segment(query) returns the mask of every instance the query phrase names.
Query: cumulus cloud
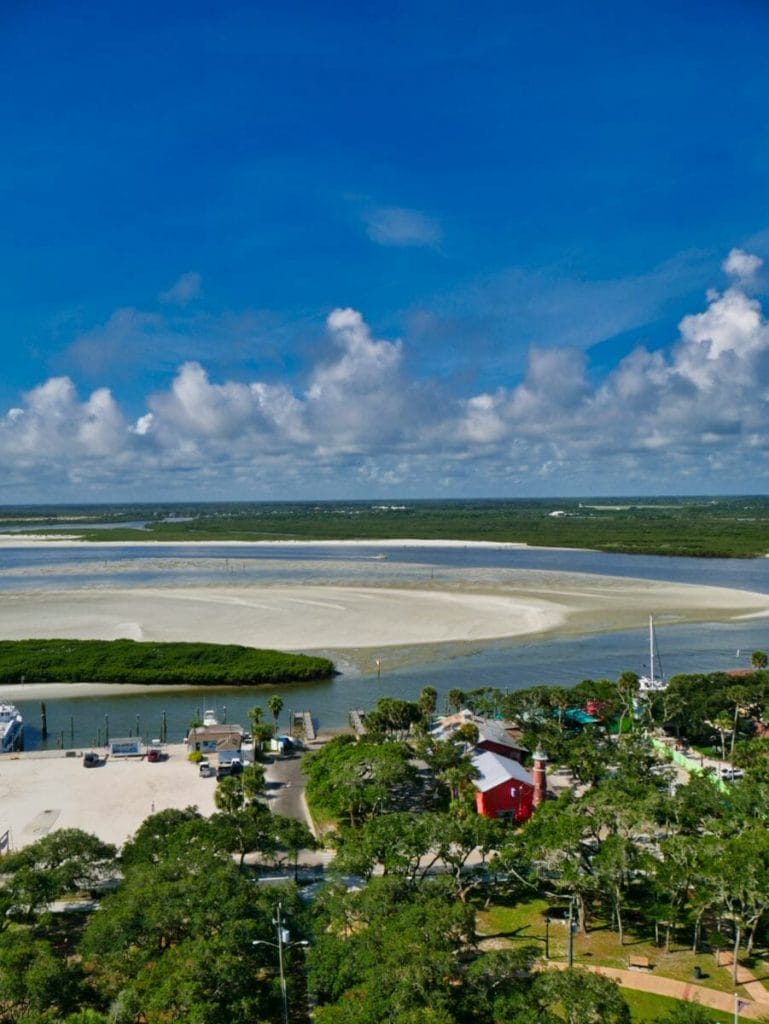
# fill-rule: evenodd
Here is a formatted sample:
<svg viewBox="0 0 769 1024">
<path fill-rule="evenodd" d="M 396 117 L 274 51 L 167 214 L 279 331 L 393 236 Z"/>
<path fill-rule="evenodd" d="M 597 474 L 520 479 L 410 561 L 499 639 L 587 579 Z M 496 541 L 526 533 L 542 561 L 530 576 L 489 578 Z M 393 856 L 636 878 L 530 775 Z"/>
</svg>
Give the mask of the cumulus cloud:
<svg viewBox="0 0 769 1024">
<path fill-rule="evenodd" d="M 83 401 L 79 399 L 75 386 L 68 377 L 50 379 L 24 395 L 24 406 L 10 410 L 0 422 L 0 465 L 12 480 L 32 473 L 44 488 L 51 483 L 93 477 L 104 480 L 113 479 L 129 450 L 129 438 L 124 417 L 108 388 L 99 388 Z"/>
<path fill-rule="evenodd" d="M 364 216 L 368 237 L 378 245 L 398 247 L 434 247 L 441 241 L 441 231 L 437 222 L 419 211 L 400 207 L 380 207 L 366 212 Z"/>
<path fill-rule="evenodd" d="M 184 307 L 200 295 L 202 280 L 200 273 L 192 271 L 181 275 L 169 289 L 161 293 L 159 298 L 162 303 Z"/>
<path fill-rule="evenodd" d="M 415 380 L 409 375 L 403 341 L 377 338 L 359 311 L 340 307 L 328 315 L 325 340 L 316 343 L 313 365 L 302 381 L 218 380 L 201 361 L 188 360 L 179 367 L 168 387 L 147 396 L 145 410 L 128 418 L 107 388 L 98 388 L 82 399 L 69 377 L 54 377 L 26 393 L 0 420 L 0 469 L 6 480 L 75 481 L 80 488 L 122 485 L 127 495 L 167 494 L 179 479 L 190 497 L 208 493 L 212 485 L 221 496 L 277 497 L 364 494 L 376 490 L 421 495 L 442 493 L 491 494 L 548 492 L 723 490 L 769 483 L 769 324 L 759 301 L 736 280 L 726 291 L 710 291 L 703 309 L 681 318 L 676 337 L 666 349 L 636 348 L 609 372 L 594 380 L 587 355 L 579 347 L 531 347 L 522 380 L 463 397 L 451 394 L 436 380 Z"/>
<path fill-rule="evenodd" d="M 728 255 L 722 265 L 722 269 L 729 275 L 741 280 L 748 280 L 759 270 L 763 263 L 761 259 L 755 255 L 750 254 L 739 248 L 733 248 Z"/>
</svg>

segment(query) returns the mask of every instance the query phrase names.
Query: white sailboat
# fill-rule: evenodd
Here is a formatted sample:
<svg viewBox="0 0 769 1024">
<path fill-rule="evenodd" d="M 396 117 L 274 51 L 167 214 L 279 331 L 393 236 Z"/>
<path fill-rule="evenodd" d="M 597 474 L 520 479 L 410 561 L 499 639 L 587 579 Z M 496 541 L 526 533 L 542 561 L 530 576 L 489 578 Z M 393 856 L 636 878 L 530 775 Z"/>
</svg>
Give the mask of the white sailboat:
<svg viewBox="0 0 769 1024">
<path fill-rule="evenodd" d="M 662 675 L 661 670 L 659 675 L 655 675 L 655 662 L 656 642 L 653 618 L 650 614 L 649 619 L 649 675 L 639 677 L 639 689 L 641 694 L 660 692 L 665 690 L 667 686 L 667 682 Z M 657 654 L 657 662 L 659 662 L 659 657 Z"/>
</svg>

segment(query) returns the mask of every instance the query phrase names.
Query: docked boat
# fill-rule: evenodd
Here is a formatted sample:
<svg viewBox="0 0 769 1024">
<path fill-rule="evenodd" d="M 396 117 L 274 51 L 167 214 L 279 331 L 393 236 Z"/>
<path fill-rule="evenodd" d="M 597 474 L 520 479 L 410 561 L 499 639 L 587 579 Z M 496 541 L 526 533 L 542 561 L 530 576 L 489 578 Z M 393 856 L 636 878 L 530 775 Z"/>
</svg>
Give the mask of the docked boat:
<svg viewBox="0 0 769 1024">
<path fill-rule="evenodd" d="M 15 706 L 7 703 L 0 703 L 0 752 L 4 753 L 21 749 L 23 733 L 23 719 L 21 714 Z"/>
<path fill-rule="evenodd" d="M 657 649 L 653 617 L 649 616 L 649 675 L 639 677 L 639 690 L 641 694 L 657 693 L 663 691 L 667 688 L 667 682 L 662 674 L 659 655 Z M 655 670 L 655 660 L 659 670 L 659 675 Z"/>
<path fill-rule="evenodd" d="M 216 713 L 214 709 L 205 709 L 203 716 L 203 726 L 211 726 L 219 724 L 218 719 Z"/>
</svg>

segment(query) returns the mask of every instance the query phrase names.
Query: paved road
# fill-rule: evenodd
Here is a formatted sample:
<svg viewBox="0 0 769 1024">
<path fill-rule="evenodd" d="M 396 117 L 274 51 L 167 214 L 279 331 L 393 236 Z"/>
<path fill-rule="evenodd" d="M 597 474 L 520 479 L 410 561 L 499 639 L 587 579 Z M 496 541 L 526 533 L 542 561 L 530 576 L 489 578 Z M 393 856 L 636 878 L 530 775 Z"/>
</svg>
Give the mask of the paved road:
<svg viewBox="0 0 769 1024">
<path fill-rule="evenodd" d="M 304 750 L 294 750 L 290 753 L 283 755 L 273 754 L 265 766 L 266 796 L 271 810 L 275 813 L 303 821 L 313 831 L 313 825 L 304 796 L 305 777 L 301 770 L 301 761 Z"/>
</svg>

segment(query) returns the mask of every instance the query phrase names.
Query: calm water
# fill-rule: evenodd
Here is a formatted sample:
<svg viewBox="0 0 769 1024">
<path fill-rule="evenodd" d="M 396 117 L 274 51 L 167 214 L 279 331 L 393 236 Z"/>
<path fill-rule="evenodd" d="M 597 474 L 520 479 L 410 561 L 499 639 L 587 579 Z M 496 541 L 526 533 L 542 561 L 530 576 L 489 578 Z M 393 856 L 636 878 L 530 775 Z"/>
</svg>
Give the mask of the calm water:
<svg viewBox="0 0 769 1024">
<path fill-rule="evenodd" d="M 712 585 L 769 593 L 769 560 L 707 560 L 614 555 L 582 551 L 474 548 L 398 548 L 276 545 L 227 547 L 201 544 L 106 547 L 87 545 L 73 549 L 0 549 L 0 610 L 3 591 L 47 588 L 216 583 L 423 580 L 449 578 L 474 569 L 485 576 L 510 569 L 565 571 Z M 329 682 L 281 687 L 284 706 L 280 726 L 287 727 L 289 710 L 311 709 L 321 728 L 345 725 L 350 707 L 371 707 L 380 694 L 414 698 L 425 684 L 436 686 L 442 699 L 451 688 L 470 689 L 486 685 L 512 689 L 543 683 L 571 685 L 585 678 L 615 678 L 626 669 L 642 672 L 646 666 L 648 645 L 645 622 L 637 630 L 559 639 L 526 638 L 482 645 L 451 646 L 438 651 L 430 662 L 400 668 L 388 665 L 386 649 L 381 657 L 381 678 L 358 673 L 336 659 L 343 673 Z M 206 708 L 215 707 L 222 719 L 245 722 L 247 708 L 264 703 L 274 687 L 161 693 L 47 701 L 49 745 L 88 746 L 103 738 L 108 721 L 112 736 L 140 732 L 146 739 L 158 735 L 165 714 L 170 739 L 182 739 L 190 720 Z M 747 665 L 751 650 L 769 648 L 769 624 L 761 619 L 741 624 L 658 625 L 657 636 L 665 674 Z M 39 746 L 39 702 L 23 701 L 19 689 L 9 694 L 25 716 L 27 749 Z"/>
</svg>

